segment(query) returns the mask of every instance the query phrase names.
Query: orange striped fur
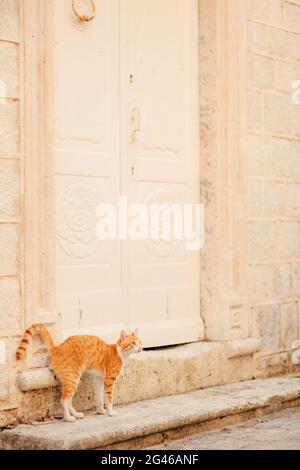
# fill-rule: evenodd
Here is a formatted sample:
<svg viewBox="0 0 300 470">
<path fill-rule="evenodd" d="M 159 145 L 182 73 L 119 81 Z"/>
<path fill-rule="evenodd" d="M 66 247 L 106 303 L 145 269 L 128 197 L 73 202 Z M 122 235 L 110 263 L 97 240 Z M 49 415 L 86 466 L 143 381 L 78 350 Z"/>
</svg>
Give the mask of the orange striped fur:
<svg viewBox="0 0 300 470">
<path fill-rule="evenodd" d="M 50 354 L 51 355 L 55 348 L 51 338 L 50 334 L 45 326 L 41 324 L 35 324 L 26 330 L 23 337 L 19 347 L 16 353 L 16 359 L 21 361 L 29 343 L 30 338 L 35 334 L 39 335 L 40 337 L 45 343 L 46 344 Z"/>
<path fill-rule="evenodd" d="M 94 375 L 95 395 L 96 407 L 99 414 L 105 413 L 104 402 L 110 416 L 114 416 L 113 405 L 113 390 L 115 382 L 121 371 L 126 360 L 131 354 L 140 352 L 142 349 L 137 330 L 129 334 L 124 331 L 122 331 L 116 344 L 111 345 L 94 336 L 76 336 L 68 338 L 65 342 L 58 346 L 54 345 L 50 334 L 45 326 L 41 324 L 33 324 L 25 333 L 16 354 L 17 360 L 21 360 L 25 352 L 31 336 L 37 334 L 46 344 L 49 352 L 51 364 L 51 368 L 62 384 L 62 403 L 64 411 L 64 419 L 67 421 L 75 421 L 75 419 L 83 418 L 83 414 L 76 411 L 72 405 L 72 400 L 78 386 L 81 377 L 84 372 Z"/>
</svg>

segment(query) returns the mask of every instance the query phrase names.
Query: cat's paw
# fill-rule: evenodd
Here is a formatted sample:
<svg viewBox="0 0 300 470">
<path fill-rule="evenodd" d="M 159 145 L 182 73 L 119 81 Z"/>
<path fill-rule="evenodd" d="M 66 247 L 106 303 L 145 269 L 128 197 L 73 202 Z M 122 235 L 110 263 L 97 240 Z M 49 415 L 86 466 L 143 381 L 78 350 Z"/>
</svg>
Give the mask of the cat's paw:
<svg viewBox="0 0 300 470">
<path fill-rule="evenodd" d="M 109 412 L 109 417 L 114 417 L 118 416 L 118 412 L 117 412 L 114 410 Z"/>
<path fill-rule="evenodd" d="M 96 412 L 97 410 L 97 414 L 102 415 L 106 413 L 106 411 L 104 407 L 97 407 Z"/>
<path fill-rule="evenodd" d="M 74 422 L 76 421 L 76 418 L 73 416 L 68 416 L 70 417 L 65 417 L 64 420 L 66 422 L 71 422 L 69 423 Z"/>
<path fill-rule="evenodd" d="M 77 412 L 75 416 L 76 419 L 83 419 L 84 418 L 84 414 L 81 412 Z"/>
</svg>

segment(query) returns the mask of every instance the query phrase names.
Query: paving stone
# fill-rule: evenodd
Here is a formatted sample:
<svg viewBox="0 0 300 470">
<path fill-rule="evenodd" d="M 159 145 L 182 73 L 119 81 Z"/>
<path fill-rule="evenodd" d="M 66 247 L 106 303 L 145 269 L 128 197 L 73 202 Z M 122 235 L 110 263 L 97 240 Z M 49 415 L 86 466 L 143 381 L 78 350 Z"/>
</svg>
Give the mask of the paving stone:
<svg viewBox="0 0 300 470">
<path fill-rule="evenodd" d="M 165 443 L 159 446 L 151 447 L 147 450 L 233 450 L 300 450 L 300 409 L 285 410 L 260 419 L 252 420 L 245 424 L 227 427 L 221 430 L 187 438 Z"/>
</svg>

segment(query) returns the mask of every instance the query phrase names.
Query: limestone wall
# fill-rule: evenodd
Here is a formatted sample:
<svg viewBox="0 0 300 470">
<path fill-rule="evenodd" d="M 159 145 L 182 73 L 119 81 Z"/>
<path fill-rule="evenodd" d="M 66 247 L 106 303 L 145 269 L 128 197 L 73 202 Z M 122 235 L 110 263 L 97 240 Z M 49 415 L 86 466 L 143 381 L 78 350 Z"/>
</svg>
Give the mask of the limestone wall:
<svg viewBox="0 0 300 470">
<path fill-rule="evenodd" d="M 16 398 L 14 352 L 15 351 L 16 337 L 21 332 L 23 325 L 21 311 L 20 288 L 20 233 L 22 229 L 22 215 L 20 209 L 20 173 L 22 165 L 22 150 L 20 126 L 20 107 L 22 102 L 20 98 L 22 94 L 20 83 L 19 63 L 21 59 L 19 2 L 15 0 L 0 0 L 0 80 L 2 81 L 0 101 L 0 410 L 11 408 L 15 404 Z M 6 98 L 3 96 L 6 87 Z"/>
<path fill-rule="evenodd" d="M 248 96 L 248 126 L 249 130 L 248 149 L 249 194 L 249 255 L 250 259 L 249 286 L 250 292 L 252 335 L 262 337 L 262 358 L 258 359 L 258 366 L 263 369 L 270 366 L 287 368 L 290 361 L 289 354 L 293 341 L 300 339 L 300 316 L 299 312 L 300 282 L 300 105 L 292 103 L 293 82 L 300 79 L 300 0 L 248 0 L 248 39 L 249 61 Z"/>
</svg>

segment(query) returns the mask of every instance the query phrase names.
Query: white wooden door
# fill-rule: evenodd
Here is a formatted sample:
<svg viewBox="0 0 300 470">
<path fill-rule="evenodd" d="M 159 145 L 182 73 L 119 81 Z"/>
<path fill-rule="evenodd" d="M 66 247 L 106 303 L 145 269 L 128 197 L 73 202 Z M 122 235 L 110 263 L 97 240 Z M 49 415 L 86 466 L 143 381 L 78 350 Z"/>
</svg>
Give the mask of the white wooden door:
<svg viewBox="0 0 300 470">
<path fill-rule="evenodd" d="M 105 332 L 116 329 L 114 325 L 123 324 L 126 320 L 126 305 L 122 283 L 122 258 L 120 242 L 116 241 L 102 243 L 97 240 L 95 229 L 97 221 L 96 216 L 97 206 L 103 202 L 117 202 L 120 190 L 120 168 L 119 125 L 120 118 L 119 81 L 119 0 L 102 0 L 97 2 L 97 17 L 89 24 L 80 24 L 72 15 L 71 2 L 56 0 L 55 31 L 56 139 L 57 251 L 57 307 L 62 316 L 62 322 L 65 335 L 101 326 Z"/>
<path fill-rule="evenodd" d="M 198 23 L 197 0 L 98 0 L 96 18 L 88 24 L 80 24 L 71 15 L 69 2 L 55 0 L 56 10 L 55 54 L 56 112 L 56 183 L 57 205 L 57 307 L 61 314 L 65 337 L 74 333 L 97 334 L 108 340 L 114 340 L 121 327 L 139 327 L 145 346 L 159 346 L 199 340 L 203 334 L 199 302 L 199 253 L 185 251 L 184 242 L 127 241 L 98 241 L 95 233 L 97 205 L 103 202 L 116 203 L 120 195 L 127 195 L 129 203 L 198 202 L 199 195 L 198 150 Z"/>
</svg>

